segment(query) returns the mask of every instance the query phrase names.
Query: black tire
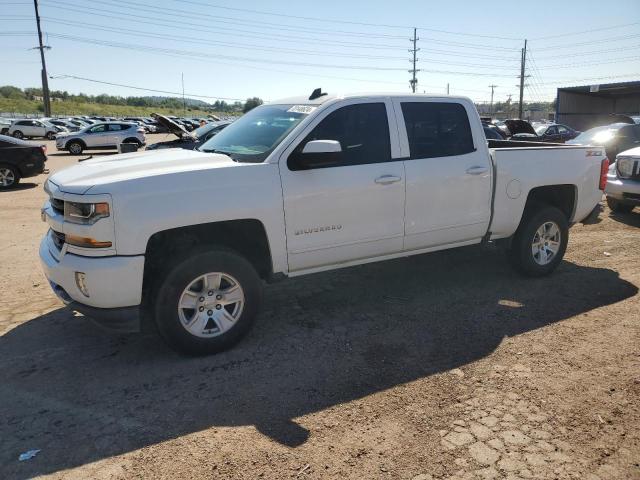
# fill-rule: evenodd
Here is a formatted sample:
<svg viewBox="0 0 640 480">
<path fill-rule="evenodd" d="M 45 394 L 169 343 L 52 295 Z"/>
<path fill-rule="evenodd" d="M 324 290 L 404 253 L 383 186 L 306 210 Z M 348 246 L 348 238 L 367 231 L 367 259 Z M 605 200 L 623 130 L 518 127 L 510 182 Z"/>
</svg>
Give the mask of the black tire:
<svg viewBox="0 0 640 480">
<path fill-rule="evenodd" d="M 9 165 L 4 164 L 0 164 L 0 190 L 6 190 L 17 187 L 21 177 L 19 170 L 16 167 Z"/>
<path fill-rule="evenodd" d="M 81 155 L 84 149 L 84 145 L 82 142 L 78 141 L 72 141 L 68 143 L 67 142 L 66 149 L 68 150 L 70 154 L 77 155 Z"/>
<path fill-rule="evenodd" d="M 510 261 L 516 270 L 527 276 L 536 277 L 547 275 L 554 271 L 562 260 L 565 253 L 568 241 L 568 222 L 564 213 L 555 207 L 544 205 L 536 205 L 526 209 L 520 224 L 514 236 L 508 253 Z M 555 223 L 559 231 L 559 247 L 556 252 L 546 264 L 539 264 L 532 251 L 532 246 L 538 229 L 549 222 Z"/>
<path fill-rule="evenodd" d="M 15 130 L 12 135 L 15 138 L 20 139 L 24 138 L 24 137 L 23 133 L 19 130 Z"/>
<path fill-rule="evenodd" d="M 158 276 L 160 285 L 152 289 L 153 295 L 151 303 L 154 317 L 159 333 L 168 345 L 179 352 L 190 355 L 203 355 L 216 353 L 229 348 L 238 342 L 249 330 L 259 310 L 262 298 L 262 283 L 253 265 L 242 256 L 231 250 L 212 247 L 188 254 L 177 260 Z M 190 333 L 183 325 L 178 312 L 178 304 L 185 289 L 200 276 L 211 272 L 221 272 L 234 278 L 241 287 L 244 294 L 244 303 L 240 314 L 234 325 L 224 333 L 205 338 Z"/>
<path fill-rule="evenodd" d="M 616 213 L 630 213 L 634 209 L 634 205 L 630 204 L 626 204 L 614 198 L 607 196 L 606 198 L 607 204 L 612 211 Z"/>
<path fill-rule="evenodd" d="M 121 143 L 127 143 L 136 144 L 138 147 L 139 149 L 142 145 L 142 141 L 141 143 L 137 138 L 127 138 Z"/>
<path fill-rule="evenodd" d="M 49 140 L 54 140 L 56 138 L 56 134 L 57 133 L 49 131 L 51 132 L 47 132 L 46 137 Z"/>
</svg>

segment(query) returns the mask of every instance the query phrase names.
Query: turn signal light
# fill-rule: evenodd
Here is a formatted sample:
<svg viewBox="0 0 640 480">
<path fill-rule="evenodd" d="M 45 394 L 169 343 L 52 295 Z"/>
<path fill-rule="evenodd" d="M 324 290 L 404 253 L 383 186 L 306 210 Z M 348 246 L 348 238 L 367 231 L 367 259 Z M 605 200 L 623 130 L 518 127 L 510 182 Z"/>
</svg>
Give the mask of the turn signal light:
<svg viewBox="0 0 640 480">
<path fill-rule="evenodd" d="M 606 187 L 607 179 L 607 175 L 609 167 L 609 160 L 610 159 L 606 158 L 601 162 L 601 167 L 599 183 L 599 190 L 604 191 Z"/>
<path fill-rule="evenodd" d="M 65 242 L 71 245 L 88 248 L 107 248 L 112 246 L 112 243 L 108 241 L 99 241 L 95 239 L 88 237 L 83 237 L 69 234 L 65 234 Z"/>
</svg>

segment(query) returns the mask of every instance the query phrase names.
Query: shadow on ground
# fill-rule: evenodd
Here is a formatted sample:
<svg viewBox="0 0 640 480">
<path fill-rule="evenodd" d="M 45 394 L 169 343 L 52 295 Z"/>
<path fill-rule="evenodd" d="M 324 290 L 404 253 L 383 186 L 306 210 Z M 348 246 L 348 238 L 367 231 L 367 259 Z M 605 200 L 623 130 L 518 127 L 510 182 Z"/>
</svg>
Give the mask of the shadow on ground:
<svg viewBox="0 0 640 480">
<path fill-rule="evenodd" d="M 185 358 L 172 353 L 154 336 L 111 337 L 80 317 L 60 309 L 22 324 L 0 338 L 0 439 L 0 470 L 2 478 L 25 478 L 78 466 L 211 427 L 251 425 L 278 442 L 293 447 L 303 444 L 311 433 L 295 423 L 294 418 L 464 365 L 491 354 L 504 338 L 537 329 L 625 299 L 638 293 L 637 287 L 619 278 L 616 272 L 564 262 L 553 276 L 543 279 L 526 279 L 513 274 L 498 252 L 469 248 L 325 273 L 273 285 L 267 288 L 265 308 L 250 336 L 231 351 L 207 358 Z M 17 462 L 19 453 L 35 448 L 43 450 L 33 461 Z"/>
<path fill-rule="evenodd" d="M 632 212 L 628 213 L 618 213 L 612 212 L 610 215 L 611 218 L 616 221 L 631 226 L 636 227 L 640 227 L 640 207 L 636 207 Z"/>
<path fill-rule="evenodd" d="M 16 185 L 10 188 L 2 190 L 0 190 L 0 193 L 6 193 L 31 189 L 38 186 L 38 184 L 37 183 L 25 182 L 21 182 Z"/>
</svg>

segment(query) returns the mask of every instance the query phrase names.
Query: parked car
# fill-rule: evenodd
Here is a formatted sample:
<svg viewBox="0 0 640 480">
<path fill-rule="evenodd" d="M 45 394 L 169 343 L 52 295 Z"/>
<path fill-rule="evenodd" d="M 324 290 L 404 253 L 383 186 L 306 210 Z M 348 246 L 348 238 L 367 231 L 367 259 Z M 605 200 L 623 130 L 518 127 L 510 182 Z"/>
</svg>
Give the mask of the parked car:
<svg viewBox="0 0 640 480">
<path fill-rule="evenodd" d="M 257 106 L 206 142 L 199 151 L 176 149 L 118 155 L 117 161 L 101 159 L 89 160 L 54 173 L 45 184 L 49 196 L 42 213 L 50 228 L 40 245 L 40 262 L 54 292 L 74 309 L 122 331 L 139 331 L 142 317 L 154 322 L 163 338 L 174 348 L 192 354 L 213 353 L 232 346 L 247 332 L 260 308 L 263 279 L 271 280 L 489 241 L 505 242 L 513 265 L 526 276 L 548 275 L 560 264 L 567 246 L 569 226 L 590 216 L 602 198 L 608 163 L 602 148 L 586 147 L 513 148 L 495 148 L 485 138 L 482 125 L 471 99 L 403 94 L 332 96 L 315 91 L 312 95 Z"/>
<path fill-rule="evenodd" d="M 636 206 L 640 206 L 640 147 L 636 147 L 622 152 L 617 155 L 616 162 L 609 168 L 605 193 L 608 206 L 612 211 L 620 213 L 630 213 Z"/>
<path fill-rule="evenodd" d="M 483 123 L 483 128 L 485 135 L 486 139 L 501 140 L 506 140 L 506 134 L 500 128 L 495 125 L 488 123 Z"/>
<path fill-rule="evenodd" d="M 201 146 L 208 140 L 221 131 L 231 123 L 230 121 L 222 121 L 209 123 L 190 132 L 184 132 L 179 129 L 176 129 L 177 125 L 170 130 L 175 134 L 177 138 L 167 141 L 159 142 L 149 145 L 145 150 L 152 150 L 170 148 L 181 148 L 191 150 L 197 149 Z M 173 123 L 170 119 L 164 117 L 163 121 L 168 120 Z"/>
<path fill-rule="evenodd" d="M 19 182 L 21 178 L 24 178 L 36 176 L 44 172 L 45 163 L 47 159 L 46 154 L 46 146 L 42 145 L 35 145 L 14 137 L 0 135 L 0 190 L 5 190 L 16 186 Z"/>
<path fill-rule="evenodd" d="M 0 118 L 0 133 L 1 135 L 5 135 L 8 131 L 13 121 L 12 119 Z"/>
<path fill-rule="evenodd" d="M 47 121 L 30 119 L 15 120 L 8 130 L 8 134 L 18 139 L 40 137 L 52 140 L 55 138 L 60 129 Z"/>
<path fill-rule="evenodd" d="M 80 127 L 69 121 L 60 119 L 47 119 L 48 122 L 56 126 L 62 127 L 66 129 L 66 131 L 73 132 L 79 131 Z"/>
<path fill-rule="evenodd" d="M 538 124 L 534 126 L 534 133 L 518 133 L 511 136 L 511 140 L 519 140 L 539 142 L 564 143 L 568 140 L 573 139 L 581 133 L 576 131 L 565 125 L 557 124 Z"/>
<path fill-rule="evenodd" d="M 566 142 L 567 144 L 576 145 L 592 145 L 603 146 L 608 157 L 613 164 L 619 152 L 625 151 L 640 145 L 640 125 L 636 124 L 619 123 L 592 128 L 582 133 L 575 138 Z"/>
<path fill-rule="evenodd" d="M 140 127 L 144 128 L 146 133 L 155 133 L 157 132 L 157 128 L 152 124 L 146 123 L 142 117 L 125 117 L 123 120 L 125 121 L 137 123 Z"/>
<path fill-rule="evenodd" d="M 59 150 L 65 150 L 74 155 L 80 155 L 84 150 L 91 149 L 112 149 L 116 148 L 123 143 L 134 143 L 140 146 L 145 145 L 146 141 L 144 129 L 133 123 L 121 122 L 102 122 L 85 128 L 76 133 L 61 135 L 56 138 L 56 148 Z"/>
</svg>

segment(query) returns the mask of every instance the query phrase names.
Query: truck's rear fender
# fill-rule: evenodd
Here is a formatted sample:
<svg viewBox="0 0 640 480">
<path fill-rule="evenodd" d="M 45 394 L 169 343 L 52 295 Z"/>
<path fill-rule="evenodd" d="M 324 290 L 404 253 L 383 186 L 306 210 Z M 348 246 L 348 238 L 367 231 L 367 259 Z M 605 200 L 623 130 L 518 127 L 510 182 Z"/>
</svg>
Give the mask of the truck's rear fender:
<svg viewBox="0 0 640 480">
<path fill-rule="evenodd" d="M 519 199 L 511 200 L 510 203 L 513 202 L 511 210 L 511 218 L 507 222 L 503 217 L 500 230 L 492 230 L 491 237 L 495 239 L 505 239 L 510 237 L 515 233 L 523 218 L 529 211 L 546 205 L 550 205 L 559 209 L 566 217 L 568 222 L 572 222 L 575 215 L 576 209 L 578 202 L 578 189 L 576 185 L 570 184 L 559 184 L 557 185 L 547 185 L 534 187 L 528 191 L 526 197 L 523 194 Z"/>
</svg>

